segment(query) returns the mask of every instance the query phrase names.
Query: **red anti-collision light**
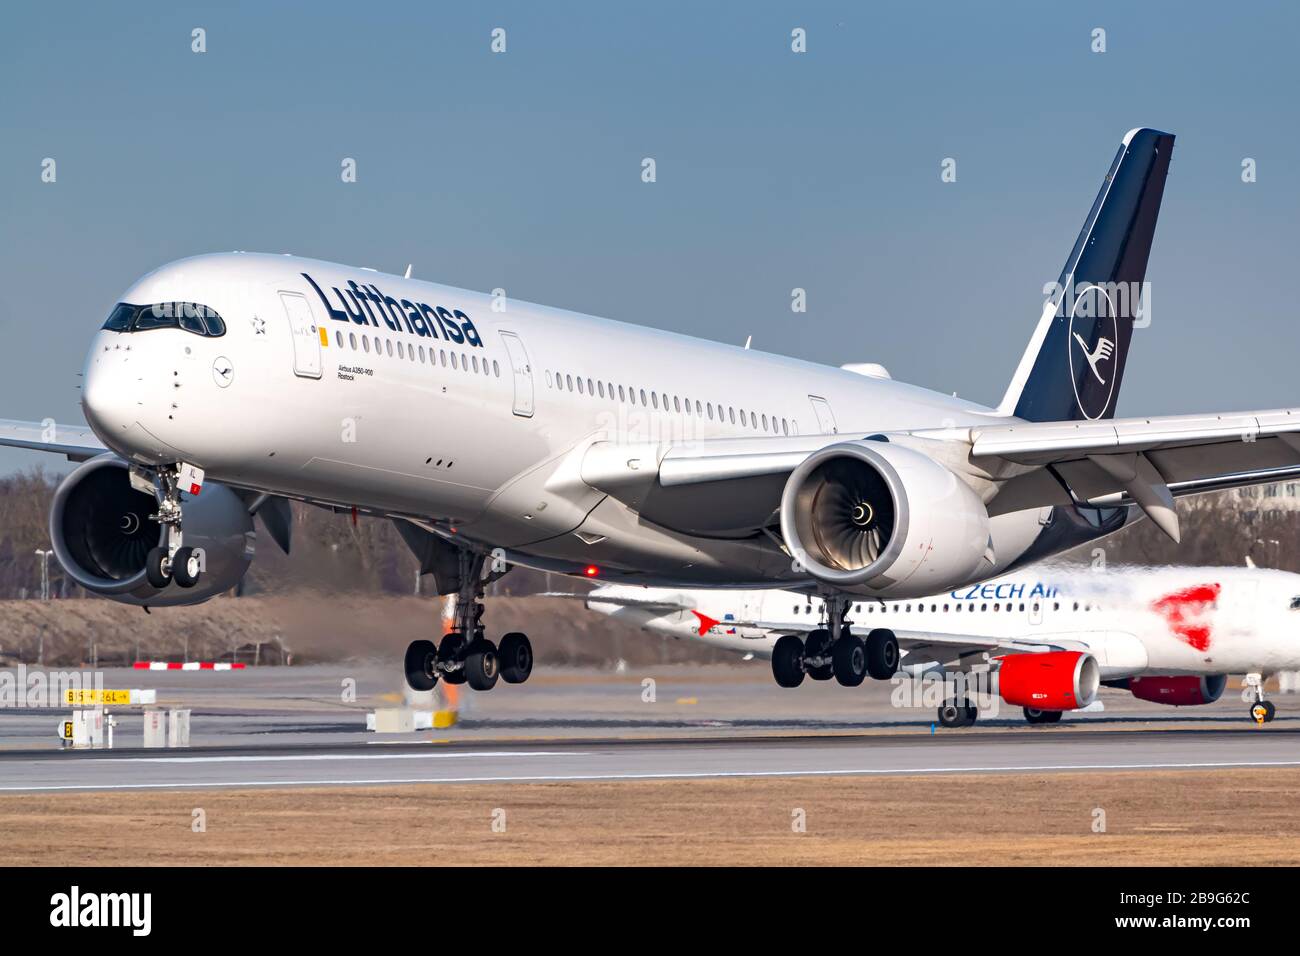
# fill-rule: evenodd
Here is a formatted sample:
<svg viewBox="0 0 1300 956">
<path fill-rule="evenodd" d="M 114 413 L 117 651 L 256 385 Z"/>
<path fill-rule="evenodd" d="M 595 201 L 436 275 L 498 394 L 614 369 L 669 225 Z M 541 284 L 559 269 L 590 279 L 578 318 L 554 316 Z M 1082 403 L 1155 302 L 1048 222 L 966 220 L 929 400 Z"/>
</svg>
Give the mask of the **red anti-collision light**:
<svg viewBox="0 0 1300 956">
<path fill-rule="evenodd" d="M 599 573 L 599 568 L 594 565 L 588 565 L 584 570 L 584 574 L 589 577 L 596 577 Z"/>
</svg>

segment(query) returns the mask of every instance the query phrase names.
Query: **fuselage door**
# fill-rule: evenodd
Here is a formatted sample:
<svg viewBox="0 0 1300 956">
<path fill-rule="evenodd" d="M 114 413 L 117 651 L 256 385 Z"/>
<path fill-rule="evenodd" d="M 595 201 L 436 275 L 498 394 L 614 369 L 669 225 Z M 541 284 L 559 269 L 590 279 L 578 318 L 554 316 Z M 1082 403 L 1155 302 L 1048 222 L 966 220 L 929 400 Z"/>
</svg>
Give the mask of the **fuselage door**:
<svg viewBox="0 0 1300 956">
<path fill-rule="evenodd" d="M 810 395 L 809 399 L 815 413 L 818 423 L 820 434 L 837 434 L 838 430 L 834 416 L 830 406 L 825 398 Z"/>
<path fill-rule="evenodd" d="M 305 297 L 296 293 L 281 291 L 279 295 L 287 316 L 291 332 L 294 352 L 294 371 L 297 376 L 319 379 L 322 374 L 321 343 L 320 336 L 311 308 Z"/>
<path fill-rule="evenodd" d="M 526 350 L 522 342 L 515 333 L 503 331 L 500 334 L 505 345 L 513 372 L 514 388 L 514 400 L 513 411 L 515 415 L 523 417 L 532 417 L 534 410 L 534 389 L 531 368 Z"/>
</svg>

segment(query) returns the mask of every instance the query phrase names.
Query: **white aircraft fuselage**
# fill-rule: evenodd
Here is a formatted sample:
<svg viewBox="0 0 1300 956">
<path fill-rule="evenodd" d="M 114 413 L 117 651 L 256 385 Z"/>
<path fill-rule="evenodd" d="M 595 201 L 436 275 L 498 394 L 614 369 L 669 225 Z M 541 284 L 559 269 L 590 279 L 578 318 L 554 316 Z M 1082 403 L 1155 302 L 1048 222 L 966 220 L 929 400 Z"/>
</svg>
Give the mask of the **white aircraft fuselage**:
<svg viewBox="0 0 1300 956">
<path fill-rule="evenodd" d="M 377 272 L 284 255 L 229 253 L 183 259 L 147 274 L 122 294 L 123 303 L 199 303 L 221 316 L 225 333 L 214 337 L 176 328 L 96 332 L 85 365 L 83 404 L 88 423 L 110 450 L 142 466 L 181 461 L 204 468 L 208 478 L 234 487 L 412 520 L 480 547 L 503 549 L 512 561 L 573 574 L 594 567 L 602 577 L 642 582 L 746 585 L 814 583 L 769 536 L 707 537 L 674 531 L 640 519 L 635 510 L 583 482 L 581 456 L 592 444 L 762 438 L 768 450 L 812 433 L 858 437 L 884 431 L 984 425 L 1004 419 L 988 408 L 914 386 L 794 359 Z M 1052 509 L 1036 508 L 993 516 L 989 528 L 992 560 L 962 579 L 970 583 L 1012 566 L 1036 543 Z M 1082 523 L 1056 550 L 1102 533 Z M 920 593 L 914 583 L 888 593 Z"/>
</svg>

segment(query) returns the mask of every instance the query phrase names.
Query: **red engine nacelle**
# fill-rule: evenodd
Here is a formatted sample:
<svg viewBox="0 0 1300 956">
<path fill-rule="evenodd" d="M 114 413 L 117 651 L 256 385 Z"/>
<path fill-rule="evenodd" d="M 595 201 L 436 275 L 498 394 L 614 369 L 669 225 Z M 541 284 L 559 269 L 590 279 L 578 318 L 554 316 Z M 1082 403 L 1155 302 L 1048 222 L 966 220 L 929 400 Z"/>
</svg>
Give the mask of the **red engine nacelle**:
<svg viewBox="0 0 1300 956">
<path fill-rule="evenodd" d="M 1218 700 L 1226 687 L 1227 675 L 1198 676 L 1179 676 L 1133 677 L 1129 682 L 1129 690 L 1136 697 L 1145 701 L 1174 706 L 1192 706 L 1212 703 Z"/>
<path fill-rule="evenodd" d="M 998 673 L 999 694 L 1007 703 L 1039 710 L 1070 710 L 1086 707 L 1095 700 L 1100 683 L 1100 670 L 1096 660 L 1089 653 L 1074 651 L 1052 651 L 1054 652 L 1013 654 L 1003 658 Z"/>
</svg>

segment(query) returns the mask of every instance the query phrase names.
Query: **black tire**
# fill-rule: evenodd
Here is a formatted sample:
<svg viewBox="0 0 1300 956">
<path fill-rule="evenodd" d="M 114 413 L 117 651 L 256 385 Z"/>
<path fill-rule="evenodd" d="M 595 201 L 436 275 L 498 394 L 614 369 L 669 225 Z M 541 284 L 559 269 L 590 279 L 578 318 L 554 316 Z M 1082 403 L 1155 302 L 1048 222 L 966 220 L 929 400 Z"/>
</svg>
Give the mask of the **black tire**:
<svg viewBox="0 0 1300 956">
<path fill-rule="evenodd" d="M 830 632 L 826 629 L 815 629 L 809 633 L 805 640 L 803 654 L 805 659 L 831 656 L 832 644 Z M 806 672 L 812 679 L 822 681 L 831 679 L 834 675 L 833 661 L 815 667 L 809 666 L 805 667 Z"/>
<path fill-rule="evenodd" d="M 865 644 L 861 639 L 846 631 L 835 644 L 832 650 L 834 676 L 841 685 L 853 687 L 858 686 L 863 682 L 867 673 Z"/>
<path fill-rule="evenodd" d="M 166 548 L 160 546 L 150 550 L 146 556 L 145 569 L 148 583 L 156 589 L 165 589 L 171 582 L 171 575 L 167 569 L 168 554 Z"/>
<path fill-rule="evenodd" d="M 773 675 L 778 685 L 787 688 L 797 687 L 803 682 L 805 675 L 803 664 L 804 648 L 803 642 L 796 636 L 787 634 L 779 638 L 774 645 L 771 660 Z"/>
<path fill-rule="evenodd" d="M 1263 724 L 1270 722 L 1275 718 L 1276 712 L 1275 706 L 1271 701 L 1266 700 L 1259 701 L 1252 705 L 1250 712 L 1252 721 L 1258 721 L 1259 719 L 1256 715 L 1257 709 L 1262 710 L 1263 715 L 1262 720 Z"/>
<path fill-rule="evenodd" d="M 1031 724 L 1050 724 L 1059 722 L 1063 712 L 1056 710 L 1041 710 L 1033 708 L 1025 707 L 1023 711 L 1026 721 Z"/>
<path fill-rule="evenodd" d="M 500 675 L 499 659 L 496 646 L 490 641 L 483 639 L 473 641 L 465 650 L 464 659 L 464 676 L 470 688 L 477 691 L 486 691 L 492 689 L 496 684 Z"/>
<path fill-rule="evenodd" d="M 947 700 L 938 709 L 938 723 L 945 728 L 958 728 L 966 726 L 967 714 L 965 705 L 955 700 Z"/>
<path fill-rule="evenodd" d="M 962 726 L 973 726 L 977 721 L 979 714 L 978 707 L 969 703 L 965 705 L 965 720 Z"/>
<path fill-rule="evenodd" d="M 188 547 L 183 547 L 178 549 L 172 560 L 172 578 L 177 585 L 184 588 L 193 588 L 198 582 L 201 574 L 200 559 L 194 548 Z"/>
<path fill-rule="evenodd" d="M 437 659 L 439 663 L 448 664 L 463 662 L 465 643 L 463 635 L 458 632 L 453 631 L 444 636 L 438 648 Z M 442 679 L 447 683 L 453 685 L 460 685 L 466 682 L 466 670 L 462 667 L 455 670 L 443 673 Z"/>
<path fill-rule="evenodd" d="M 433 642 L 428 640 L 416 640 L 409 644 L 405 654 L 404 665 L 407 683 L 415 691 L 431 691 L 438 681 L 438 673 L 434 666 L 437 658 L 437 649 Z"/>
<path fill-rule="evenodd" d="M 893 632 L 885 629 L 875 629 L 870 632 L 865 642 L 866 650 L 867 672 L 874 680 L 889 680 L 897 671 L 901 656 L 897 640 Z"/>
<path fill-rule="evenodd" d="M 498 647 L 498 656 L 500 663 L 501 678 L 508 684 L 520 684 L 525 682 L 531 674 L 534 660 L 531 645 L 526 635 L 516 632 L 505 634 Z"/>
</svg>

